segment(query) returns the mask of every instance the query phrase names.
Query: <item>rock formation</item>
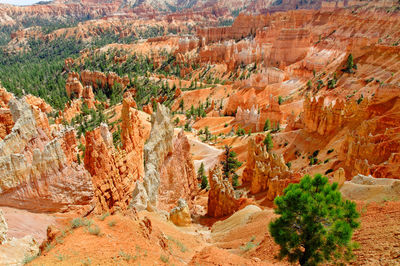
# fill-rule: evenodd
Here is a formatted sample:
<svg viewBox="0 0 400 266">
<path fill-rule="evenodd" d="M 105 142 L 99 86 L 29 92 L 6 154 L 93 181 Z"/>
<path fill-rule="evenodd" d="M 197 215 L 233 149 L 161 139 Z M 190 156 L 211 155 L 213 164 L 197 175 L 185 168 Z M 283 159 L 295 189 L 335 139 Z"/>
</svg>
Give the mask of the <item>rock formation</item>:
<svg viewBox="0 0 400 266">
<path fill-rule="evenodd" d="M 124 88 L 130 83 L 128 76 L 120 77 L 115 73 L 112 72 L 105 74 L 101 72 L 97 71 L 92 72 L 87 70 L 85 70 L 81 72 L 80 79 L 83 85 L 85 86 L 89 85 L 96 89 L 99 85 L 103 88 L 106 86 L 112 87 L 117 83 L 121 85 L 123 89 Z"/>
<path fill-rule="evenodd" d="M 360 108 L 359 112 L 363 113 L 362 118 L 357 127 L 346 136 L 341 146 L 339 156 L 344 163 L 343 167 L 350 176 L 358 174 L 371 175 L 377 178 L 398 178 L 400 173 L 400 168 L 398 164 L 400 145 L 400 136 L 397 129 L 399 126 L 400 103 L 398 99 L 398 87 L 393 90 L 386 86 L 382 86 L 369 103 L 364 103 L 368 106 L 365 108 Z"/>
<path fill-rule="evenodd" d="M 218 163 L 214 168 L 209 171 L 209 180 L 210 188 L 208 198 L 208 205 L 207 214 L 208 216 L 217 218 L 226 216 L 230 215 L 239 209 L 240 205 L 240 201 L 236 198 L 234 189 L 231 184 L 228 180 L 223 179 L 221 169 Z"/>
<path fill-rule="evenodd" d="M 400 196 L 400 180 L 396 179 L 382 178 L 374 178 L 371 176 L 366 176 L 359 174 L 350 181 L 346 181 L 343 185 L 340 190 L 344 198 L 352 200 L 371 201 L 378 201 L 397 200 Z"/>
<path fill-rule="evenodd" d="M 255 194 L 263 191 L 267 191 L 267 199 L 272 200 L 277 196 L 281 194 L 283 190 L 289 183 L 298 182 L 299 179 L 294 177 L 294 174 L 290 171 L 286 165 L 282 155 L 267 151 L 263 143 L 262 143 L 264 136 L 262 135 L 257 135 L 255 139 L 250 139 L 248 143 L 248 155 L 246 167 L 243 174 L 243 180 L 250 182 L 250 193 Z"/>
<path fill-rule="evenodd" d="M 133 195 L 132 203 L 131 204 L 139 210 L 145 210 L 143 209 L 153 210 L 157 204 L 157 199 L 160 182 L 160 171 L 167 155 L 171 153 L 172 149 L 173 127 L 168 109 L 161 104 L 157 104 L 157 112 L 153 113 L 152 118 L 152 127 L 149 139 L 144 148 L 145 168 L 145 174 L 143 180 L 136 182 L 136 186 Z"/>
<path fill-rule="evenodd" d="M 172 152 L 166 157 L 164 162 L 162 165 L 160 175 L 159 200 L 158 205 L 171 204 L 181 198 L 190 201 L 192 197 L 198 189 L 197 183 L 198 183 L 192 157 L 190 150 L 190 144 L 182 129 L 178 135 L 174 137 L 172 147 Z"/>
<path fill-rule="evenodd" d="M 187 226 L 191 224 L 191 218 L 189 208 L 185 200 L 181 199 L 180 198 L 177 202 L 177 206 L 170 211 L 170 219 L 175 225 L 180 226 Z"/>
<path fill-rule="evenodd" d="M 346 180 L 345 173 L 344 169 L 343 168 L 339 168 L 339 169 L 335 171 L 333 175 L 333 180 L 331 181 L 338 183 L 340 189 L 341 186 L 342 188 L 342 186 Z"/>
<path fill-rule="evenodd" d="M 60 132 L 59 136 L 51 140 L 37 124 L 31 108 L 24 99 L 20 100 L 11 99 L 9 103 L 10 108 L 15 124 L 10 134 L 5 137 L 0 143 L 0 186 L 0 204 L 35 211 L 50 212 L 66 210 L 70 208 L 88 205 L 92 201 L 93 191 L 90 176 L 82 166 L 68 160 L 72 156 L 76 157 L 76 143 L 72 143 L 69 151 L 75 153 L 66 155 L 62 148 L 65 132 Z"/>
<path fill-rule="evenodd" d="M 305 128 L 308 132 L 313 132 L 317 133 L 322 136 L 328 135 L 340 129 L 344 122 L 344 102 L 338 102 L 333 106 L 325 106 L 324 103 L 325 98 L 321 97 L 319 98 L 310 100 L 308 97 L 304 102 L 304 109 L 303 120 Z"/>
<path fill-rule="evenodd" d="M 136 180 L 138 180 L 143 173 L 143 148 L 145 139 L 141 121 L 138 116 L 138 111 L 132 108 L 134 101 L 130 95 L 126 95 L 123 100 L 123 105 L 121 113 L 122 121 L 122 130 L 121 134 L 122 150 L 116 150 L 113 144 L 112 136 L 106 124 L 102 124 L 99 128 L 86 133 L 86 145 L 84 162 L 86 168 L 92 176 L 95 189 L 96 200 L 96 212 L 114 212 L 117 210 L 126 210 L 129 205 Z"/>
<path fill-rule="evenodd" d="M 3 212 L 0 208 L 0 245 L 6 242 L 7 240 L 8 225 L 7 224 L 3 214 Z"/>
</svg>

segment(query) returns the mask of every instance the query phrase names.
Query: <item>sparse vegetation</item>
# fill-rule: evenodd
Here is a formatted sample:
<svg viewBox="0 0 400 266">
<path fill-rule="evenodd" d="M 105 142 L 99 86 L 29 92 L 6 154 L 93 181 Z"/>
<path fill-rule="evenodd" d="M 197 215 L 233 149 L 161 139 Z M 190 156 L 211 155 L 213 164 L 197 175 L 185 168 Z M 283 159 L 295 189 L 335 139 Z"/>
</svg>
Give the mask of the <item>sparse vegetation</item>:
<svg viewBox="0 0 400 266">
<path fill-rule="evenodd" d="M 105 213 L 98 217 L 98 218 L 100 221 L 104 221 L 109 215 L 110 217 L 110 213 L 108 212 Z"/>
<path fill-rule="evenodd" d="M 122 250 L 120 250 L 119 255 L 121 258 L 127 262 L 134 261 L 137 259 L 137 256 L 132 256 L 131 254 L 127 253 Z"/>
<path fill-rule="evenodd" d="M 96 236 L 100 235 L 100 231 L 101 231 L 99 227 L 96 225 L 91 226 L 91 225 L 87 227 L 88 232 L 93 235 L 98 235 Z"/>
<path fill-rule="evenodd" d="M 23 264 L 27 264 L 31 262 L 37 258 L 40 254 L 36 254 L 38 255 L 26 256 L 23 260 Z"/>
<path fill-rule="evenodd" d="M 256 247 L 260 244 L 254 243 L 255 239 L 255 236 L 252 236 L 250 240 L 251 241 L 249 241 L 244 245 L 239 248 L 244 252 L 245 252 L 249 251 L 255 247 Z"/>
<path fill-rule="evenodd" d="M 169 259 L 169 257 L 165 255 L 161 254 L 163 255 L 160 255 L 160 260 L 165 263 L 168 263 Z"/>
<path fill-rule="evenodd" d="M 184 244 L 180 241 L 179 240 L 174 238 L 171 236 L 167 236 L 167 238 L 170 242 L 171 241 L 176 244 L 176 245 L 182 253 L 186 252 L 188 250 Z"/>
<path fill-rule="evenodd" d="M 108 222 L 108 224 L 110 227 L 114 227 L 116 225 L 116 221 L 114 220 L 112 220 Z"/>
</svg>

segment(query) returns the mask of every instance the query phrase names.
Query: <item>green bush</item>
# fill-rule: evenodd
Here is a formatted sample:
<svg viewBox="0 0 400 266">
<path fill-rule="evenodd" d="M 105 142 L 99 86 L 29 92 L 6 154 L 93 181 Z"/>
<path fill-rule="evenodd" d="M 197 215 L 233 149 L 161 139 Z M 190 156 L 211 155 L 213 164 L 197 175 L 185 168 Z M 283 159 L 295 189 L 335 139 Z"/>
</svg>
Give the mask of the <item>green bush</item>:
<svg viewBox="0 0 400 266">
<path fill-rule="evenodd" d="M 281 216 L 270 223 L 269 228 L 271 235 L 280 247 L 279 258 L 287 257 L 290 262 L 297 262 L 301 265 L 316 265 L 328 261 L 336 261 L 342 258 L 349 261 L 353 256 L 351 251 L 357 246 L 351 240 L 354 229 L 359 227 L 358 219 L 360 215 L 356 210 L 356 203 L 347 200 L 343 200 L 339 191 L 337 183 L 330 185 L 327 178 L 317 173 L 312 179 L 309 175 L 304 176 L 299 184 L 291 184 L 284 190 L 284 194 L 275 198 L 274 202 L 277 207 L 274 212 Z"/>
</svg>

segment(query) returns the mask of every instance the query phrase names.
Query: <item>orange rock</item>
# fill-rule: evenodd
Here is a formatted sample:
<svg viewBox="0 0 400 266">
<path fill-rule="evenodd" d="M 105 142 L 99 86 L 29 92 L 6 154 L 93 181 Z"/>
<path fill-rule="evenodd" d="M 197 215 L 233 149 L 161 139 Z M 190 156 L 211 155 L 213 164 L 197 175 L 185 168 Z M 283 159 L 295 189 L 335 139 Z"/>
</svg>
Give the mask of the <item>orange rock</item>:
<svg viewBox="0 0 400 266">
<path fill-rule="evenodd" d="M 131 108 L 136 106 L 134 99 L 130 96 L 123 98 L 123 105 L 121 113 L 122 122 L 121 127 L 122 130 L 121 135 L 122 148 L 126 154 L 126 158 L 124 158 L 125 164 L 122 165 L 127 169 L 119 169 L 122 175 L 129 175 L 133 176 L 134 180 L 138 180 L 140 176 L 144 176 L 144 165 L 143 156 L 144 142 L 145 136 L 142 123 L 138 115 L 138 110 Z"/>
<path fill-rule="evenodd" d="M 148 104 L 143 106 L 143 111 L 151 115 L 153 113 L 153 109 L 151 103 Z"/>
<path fill-rule="evenodd" d="M 125 182 L 121 178 L 119 171 L 116 165 L 116 161 L 113 155 L 113 147 L 109 145 L 108 141 L 101 133 L 101 128 L 99 127 L 93 131 L 87 132 L 85 137 L 86 143 L 84 162 L 85 167 L 91 175 L 94 188 L 95 188 L 96 210 L 97 213 L 108 212 L 114 213 L 117 209 L 124 210 L 127 208 L 127 204 L 129 200 L 129 193 L 125 190 L 130 190 L 126 186 Z"/>
<path fill-rule="evenodd" d="M 248 155 L 246 167 L 243 173 L 243 180 L 251 182 L 250 193 L 255 194 L 263 191 L 267 191 L 267 199 L 272 200 L 278 195 L 282 194 L 284 188 L 290 183 L 299 182 L 299 176 L 295 176 L 288 168 L 286 165 L 282 155 L 266 151 L 263 142 L 262 144 L 263 135 L 257 135 L 255 139 L 250 139 L 248 143 Z"/>
<path fill-rule="evenodd" d="M 78 152 L 71 147 L 67 156 L 62 148 L 64 140 L 64 132 L 58 132 L 52 141 L 44 132 L 39 123 L 37 123 L 36 116 L 48 118 L 37 107 L 31 108 L 24 99 L 18 100 L 12 99 L 9 104 L 15 123 L 12 131 L 0 144 L 0 205 L 14 207 L 39 212 L 59 212 L 84 207 L 90 204 L 93 197 L 93 189 L 89 173 L 82 166 L 72 162 L 66 157 Z"/>
<path fill-rule="evenodd" d="M 84 162 L 86 168 L 92 176 L 95 189 L 96 201 L 96 212 L 114 212 L 118 210 L 126 210 L 132 197 L 132 193 L 135 186 L 135 181 L 139 179 L 143 174 L 143 151 L 145 138 L 141 121 L 138 116 L 138 111 L 130 107 L 136 104 L 129 93 L 123 100 L 123 105 L 121 113 L 122 123 L 122 130 L 121 134 L 122 150 L 116 150 L 113 144 L 112 136 L 108 129 L 108 125 L 104 124 L 92 131 L 86 133 L 86 145 Z"/>
<path fill-rule="evenodd" d="M 162 205 L 166 204 L 172 206 L 180 199 L 184 199 L 189 203 L 198 190 L 196 173 L 195 170 L 192 156 L 190 150 L 190 144 L 183 130 L 178 135 L 174 137 L 173 143 L 172 152 L 165 160 L 161 168 L 160 177 L 159 200 L 158 204 Z"/>
<path fill-rule="evenodd" d="M 69 98 L 70 97 L 78 98 L 82 97 L 83 87 L 80 81 L 79 80 L 79 74 L 74 72 L 70 72 L 66 81 L 66 92 Z"/>
<path fill-rule="evenodd" d="M 210 189 L 208 197 L 208 204 L 207 215 L 211 217 L 222 217 L 230 215 L 239 209 L 240 205 L 240 201 L 235 197 L 235 193 L 231 184 L 228 180 L 223 179 L 221 169 L 218 163 L 214 168 L 209 171 L 209 179 Z"/>
<path fill-rule="evenodd" d="M 8 103 L 10 100 L 10 99 L 14 97 L 11 93 L 7 92 L 8 91 L 4 88 L 0 87 L 0 107 L 3 108 L 8 108 Z"/>
<path fill-rule="evenodd" d="M 12 129 L 14 125 L 14 121 L 13 120 L 12 115 L 9 109 L 0 109 L 0 140 L 4 139 L 6 135 L 10 134 L 11 130 Z"/>
</svg>

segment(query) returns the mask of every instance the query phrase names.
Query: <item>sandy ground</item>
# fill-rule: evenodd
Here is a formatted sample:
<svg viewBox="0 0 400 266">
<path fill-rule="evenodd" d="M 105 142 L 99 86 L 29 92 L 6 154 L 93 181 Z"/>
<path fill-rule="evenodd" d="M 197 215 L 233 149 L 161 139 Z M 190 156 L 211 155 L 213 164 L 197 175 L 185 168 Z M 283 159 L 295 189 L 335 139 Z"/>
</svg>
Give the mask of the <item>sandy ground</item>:
<svg viewBox="0 0 400 266">
<path fill-rule="evenodd" d="M 254 206 L 249 206 L 223 221 L 217 222 L 210 228 L 196 224 L 186 227 L 177 227 L 157 213 L 139 212 L 139 221 L 127 216 L 118 215 L 108 216 L 103 222 L 97 217 L 91 217 L 92 223 L 100 228 L 100 235 L 94 235 L 89 232 L 87 226 L 68 231 L 55 246 L 33 261 L 30 265 L 83 265 L 89 261 L 94 265 L 241 265 L 290 265 L 285 261 L 280 261 L 276 258 L 279 248 L 268 233 L 268 224 L 275 216 L 272 209 L 267 208 L 263 210 Z M 361 220 L 361 226 L 355 233 L 353 239 L 360 244 L 360 248 L 355 251 L 356 259 L 351 265 L 400 265 L 400 202 L 373 203 L 367 204 L 359 202 L 358 208 L 362 215 Z M 144 226 L 145 216 L 151 221 L 151 226 Z"/>
</svg>

